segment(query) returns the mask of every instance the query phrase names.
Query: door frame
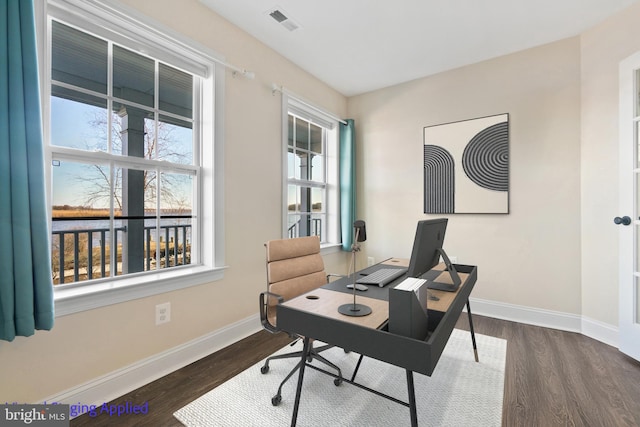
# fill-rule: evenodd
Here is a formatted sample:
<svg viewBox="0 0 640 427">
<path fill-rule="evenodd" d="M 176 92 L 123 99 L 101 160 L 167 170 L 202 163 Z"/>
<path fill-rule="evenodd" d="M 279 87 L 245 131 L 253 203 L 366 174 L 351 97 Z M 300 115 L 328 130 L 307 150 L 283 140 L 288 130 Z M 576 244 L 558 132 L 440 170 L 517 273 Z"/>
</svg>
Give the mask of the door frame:
<svg viewBox="0 0 640 427">
<path fill-rule="evenodd" d="M 639 225 L 637 203 L 637 180 L 640 175 L 637 150 L 640 95 L 636 95 L 639 89 L 638 80 L 636 73 L 640 68 L 640 51 L 619 62 L 619 89 L 620 93 L 619 118 L 619 216 L 630 216 L 632 220 L 630 226 L 618 225 L 619 239 L 619 345 L 620 351 L 640 361 L 640 324 L 637 320 L 638 312 L 638 271 L 637 232 Z"/>
</svg>

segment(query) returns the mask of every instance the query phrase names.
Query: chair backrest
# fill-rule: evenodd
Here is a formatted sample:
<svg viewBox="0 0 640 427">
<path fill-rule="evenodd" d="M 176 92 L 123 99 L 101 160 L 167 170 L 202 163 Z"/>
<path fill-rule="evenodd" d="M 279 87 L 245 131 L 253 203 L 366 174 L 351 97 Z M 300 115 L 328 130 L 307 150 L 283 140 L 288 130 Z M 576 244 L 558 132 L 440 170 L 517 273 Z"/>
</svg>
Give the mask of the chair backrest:
<svg viewBox="0 0 640 427">
<path fill-rule="evenodd" d="M 316 236 L 274 240 L 266 242 L 267 264 L 267 273 L 268 291 L 282 296 L 285 301 L 319 287 L 327 283 L 323 260 L 320 254 L 320 239 Z M 278 302 L 274 298 L 269 298 L 268 303 L 271 307 Z"/>
</svg>

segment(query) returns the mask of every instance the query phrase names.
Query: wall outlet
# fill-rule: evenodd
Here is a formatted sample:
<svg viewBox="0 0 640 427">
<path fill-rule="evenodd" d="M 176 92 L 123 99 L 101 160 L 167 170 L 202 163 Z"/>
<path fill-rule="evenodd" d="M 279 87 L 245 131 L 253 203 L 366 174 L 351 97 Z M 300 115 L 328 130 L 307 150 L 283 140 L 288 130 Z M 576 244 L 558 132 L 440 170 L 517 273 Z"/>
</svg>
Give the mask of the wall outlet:
<svg viewBox="0 0 640 427">
<path fill-rule="evenodd" d="M 156 321 L 156 325 L 158 325 L 170 322 L 171 314 L 171 307 L 169 302 L 164 303 L 156 305 L 155 316 Z"/>
<path fill-rule="evenodd" d="M 449 258 L 452 264 L 454 264 L 458 262 L 457 256 L 450 256 Z"/>
<path fill-rule="evenodd" d="M 374 257 L 368 257 L 367 260 L 367 266 L 371 266 L 375 264 L 375 260 Z"/>
</svg>

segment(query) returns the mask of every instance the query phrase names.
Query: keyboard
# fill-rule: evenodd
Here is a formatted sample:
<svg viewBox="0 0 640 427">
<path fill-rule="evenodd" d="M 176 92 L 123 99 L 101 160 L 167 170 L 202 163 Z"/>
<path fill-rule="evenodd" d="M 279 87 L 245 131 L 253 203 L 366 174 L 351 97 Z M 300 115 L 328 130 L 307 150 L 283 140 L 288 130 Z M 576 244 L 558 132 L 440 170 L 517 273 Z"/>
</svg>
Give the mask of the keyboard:
<svg viewBox="0 0 640 427">
<path fill-rule="evenodd" d="M 408 269 L 402 268 L 381 268 L 374 272 L 361 277 L 355 282 L 359 284 L 376 285 L 383 287 L 397 278 L 405 274 Z"/>
</svg>

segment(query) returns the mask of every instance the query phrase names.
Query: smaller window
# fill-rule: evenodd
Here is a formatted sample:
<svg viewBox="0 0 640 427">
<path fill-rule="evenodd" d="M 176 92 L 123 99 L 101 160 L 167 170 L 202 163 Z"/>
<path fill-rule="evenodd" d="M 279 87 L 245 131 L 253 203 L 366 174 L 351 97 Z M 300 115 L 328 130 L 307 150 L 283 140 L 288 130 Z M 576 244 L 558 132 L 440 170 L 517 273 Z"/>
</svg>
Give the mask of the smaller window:
<svg viewBox="0 0 640 427">
<path fill-rule="evenodd" d="M 285 97 L 287 103 L 286 138 L 285 151 L 286 159 L 284 172 L 285 176 L 284 237 L 289 238 L 317 235 L 323 244 L 339 243 L 338 228 L 338 205 L 337 178 L 338 164 L 337 147 L 338 143 L 337 122 L 309 108 L 289 97 Z"/>
</svg>

